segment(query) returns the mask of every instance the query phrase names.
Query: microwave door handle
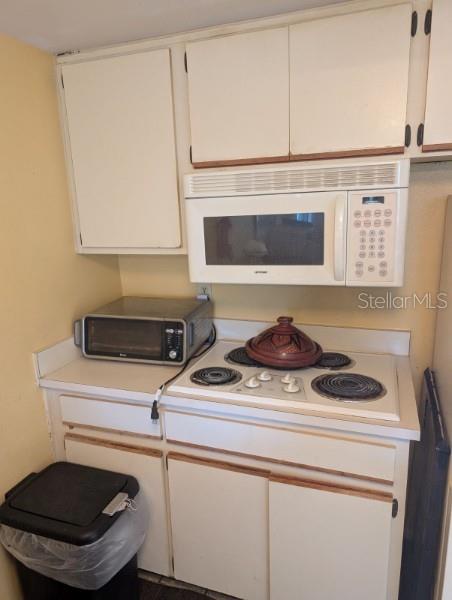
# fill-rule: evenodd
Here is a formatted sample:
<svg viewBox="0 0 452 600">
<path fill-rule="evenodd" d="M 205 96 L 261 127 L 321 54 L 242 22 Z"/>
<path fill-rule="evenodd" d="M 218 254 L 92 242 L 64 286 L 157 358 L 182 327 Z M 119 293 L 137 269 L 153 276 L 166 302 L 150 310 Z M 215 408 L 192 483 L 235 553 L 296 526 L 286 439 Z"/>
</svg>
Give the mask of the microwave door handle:
<svg viewBox="0 0 452 600">
<path fill-rule="evenodd" d="M 334 238 L 334 279 L 337 281 L 342 281 L 345 277 L 345 228 L 346 206 L 346 198 L 344 195 L 340 195 L 336 200 L 335 209 Z"/>
</svg>

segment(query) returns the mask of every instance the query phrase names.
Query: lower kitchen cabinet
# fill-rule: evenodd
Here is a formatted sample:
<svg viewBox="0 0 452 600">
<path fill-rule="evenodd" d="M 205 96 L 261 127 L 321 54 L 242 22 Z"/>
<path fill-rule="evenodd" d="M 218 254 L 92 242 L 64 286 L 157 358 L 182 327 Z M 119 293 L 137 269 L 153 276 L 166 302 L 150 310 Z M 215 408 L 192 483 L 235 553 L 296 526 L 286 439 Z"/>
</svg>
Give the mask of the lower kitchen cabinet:
<svg viewBox="0 0 452 600">
<path fill-rule="evenodd" d="M 268 596 L 268 471 L 175 453 L 168 453 L 168 463 L 171 517 L 175 578 L 233 596 L 249 600 L 266 600 Z"/>
<path fill-rule="evenodd" d="M 354 491 L 348 488 L 294 479 L 271 477 L 269 487 L 270 593 L 271 600 L 382 600 L 387 598 L 389 556 L 392 515 L 392 498 L 390 494 L 366 490 Z"/>
<path fill-rule="evenodd" d="M 150 512 L 150 521 L 149 532 L 139 553 L 139 568 L 165 575 L 170 575 L 170 558 L 164 484 L 162 452 L 142 446 L 136 446 L 95 438 L 72 434 L 67 434 L 65 438 L 66 459 L 72 462 L 129 474 L 137 478 L 139 482 L 141 492 L 144 496 Z"/>
</svg>

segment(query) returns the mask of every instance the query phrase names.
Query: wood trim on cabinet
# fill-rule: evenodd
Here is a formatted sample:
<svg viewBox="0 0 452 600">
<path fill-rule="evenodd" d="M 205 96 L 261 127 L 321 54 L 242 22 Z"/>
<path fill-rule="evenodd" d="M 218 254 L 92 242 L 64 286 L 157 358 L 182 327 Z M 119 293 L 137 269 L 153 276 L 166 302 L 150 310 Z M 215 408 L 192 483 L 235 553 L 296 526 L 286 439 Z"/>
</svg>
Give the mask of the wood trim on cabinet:
<svg viewBox="0 0 452 600">
<path fill-rule="evenodd" d="M 303 161 L 342 158 L 348 158 L 366 156 L 374 156 L 398 154 L 404 154 L 405 146 L 399 146 L 397 147 L 369 148 L 365 149 L 348 150 L 318 153 L 296 154 L 290 154 L 290 161 Z"/>
<path fill-rule="evenodd" d="M 191 163 L 195 169 L 202 168 L 213 168 L 233 166 L 255 165 L 272 163 L 289 162 L 289 155 L 284 155 L 282 156 L 265 157 L 247 158 L 243 158 L 223 160 L 201 161 Z"/>
<path fill-rule="evenodd" d="M 166 455 L 168 460 L 173 460 L 206 466 L 251 475 L 269 478 L 271 473 L 269 470 L 250 467 L 235 464 L 224 461 L 219 461 L 176 452 L 170 452 Z"/>
<path fill-rule="evenodd" d="M 82 423 L 78 423 L 65 421 L 62 421 L 62 424 L 70 428 L 80 428 L 94 431 L 103 432 L 122 435 L 128 435 L 133 436 L 138 438 L 158 440 L 161 441 L 164 437 L 161 435 L 143 434 L 130 431 L 126 430 L 120 430 L 111 428 L 95 426 Z"/>
<path fill-rule="evenodd" d="M 276 475 L 271 472 L 269 479 L 270 482 L 278 483 L 319 490 L 320 491 L 325 491 L 347 495 L 361 497 L 392 503 L 393 499 L 393 495 L 391 493 L 372 490 L 362 488 L 346 487 L 331 483 L 326 483 L 310 480 L 300 479 L 288 476 Z"/>
<path fill-rule="evenodd" d="M 452 150 L 452 143 L 441 143 L 439 144 L 431 144 L 423 145 L 422 148 L 422 152 L 426 152 L 445 151 Z"/>
<path fill-rule="evenodd" d="M 246 458 L 254 460 L 267 462 L 275 464 L 303 469 L 332 475 L 339 476 L 392 486 L 394 481 L 370 476 L 360 475 L 343 471 L 325 468 L 282 460 L 240 452 L 207 446 L 178 441 L 167 438 L 167 443 L 197 450 L 202 450 L 221 453 L 242 458 Z M 178 453 L 173 453 L 177 455 Z"/>
<path fill-rule="evenodd" d="M 105 440 L 100 438 L 97 438 L 75 434 L 66 434 L 64 437 L 64 441 L 68 440 L 115 449 L 133 453 L 141 454 L 158 458 L 163 458 L 163 452 L 152 448 L 147 448 L 142 446 L 138 446 Z"/>
</svg>

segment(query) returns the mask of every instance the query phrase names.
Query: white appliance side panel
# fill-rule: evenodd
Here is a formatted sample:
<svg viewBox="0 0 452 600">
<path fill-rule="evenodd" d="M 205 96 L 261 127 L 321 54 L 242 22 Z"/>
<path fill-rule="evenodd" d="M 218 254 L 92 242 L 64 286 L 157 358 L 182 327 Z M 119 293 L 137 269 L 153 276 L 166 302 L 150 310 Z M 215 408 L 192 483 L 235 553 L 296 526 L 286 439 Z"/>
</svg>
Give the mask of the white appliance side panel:
<svg viewBox="0 0 452 600">
<path fill-rule="evenodd" d="M 178 248 L 181 242 L 176 163 L 170 56 L 168 48 L 154 51 L 63 65 L 64 97 L 68 126 L 78 214 L 83 247 L 163 248 Z"/>
<path fill-rule="evenodd" d="M 439 150 L 452 148 L 452 117 L 450 100 L 452 92 L 452 79 L 450 75 L 452 71 L 452 2 L 448 0 L 433 0 L 433 13 L 428 72 L 427 95 L 427 100 L 425 116 L 424 143 L 424 151 L 429 146 L 444 145 L 448 148 L 430 148 Z"/>
<path fill-rule="evenodd" d="M 343 209 L 343 225 L 345 229 L 347 192 L 324 192 L 320 193 L 290 194 L 218 198 L 190 199 L 186 200 L 186 213 L 189 256 L 190 278 L 193 282 L 263 284 L 345 285 L 345 270 L 336 269 L 335 260 L 342 261 L 345 266 L 345 230 L 338 236 L 339 229 L 336 225 Z M 206 259 L 204 224 L 204 217 L 222 217 L 246 215 L 270 215 L 276 213 L 281 214 L 323 212 L 325 216 L 324 225 L 324 265 L 280 266 L 262 264 L 248 265 L 208 265 Z"/>
<path fill-rule="evenodd" d="M 291 153 L 295 155 L 316 154 L 367 149 L 400 148 L 403 153 L 407 105 L 411 18 L 412 8 L 410 2 L 399 5 L 332 17 L 307 21 L 290 27 L 291 121 Z"/>
<path fill-rule="evenodd" d="M 289 156 L 289 84 L 288 61 L 288 27 L 231 35 L 187 44 L 189 101 L 193 163 L 281 156 Z"/>
</svg>

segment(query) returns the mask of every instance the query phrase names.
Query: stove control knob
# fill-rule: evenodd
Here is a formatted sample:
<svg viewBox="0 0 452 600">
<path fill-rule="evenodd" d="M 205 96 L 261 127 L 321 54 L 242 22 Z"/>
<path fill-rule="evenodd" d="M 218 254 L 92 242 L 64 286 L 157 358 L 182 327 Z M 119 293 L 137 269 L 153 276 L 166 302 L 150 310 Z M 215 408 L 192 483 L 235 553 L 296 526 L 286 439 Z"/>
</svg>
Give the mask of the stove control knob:
<svg viewBox="0 0 452 600">
<path fill-rule="evenodd" d="M 288 393 L 295 393 L 300 391 L 300 387 L 297 385 L 296 380 L 295 380 L 285 385 L 287 386 L 284 386 L 283 390 Z"/>
<path fill-rule="evenodd" d="M 258 380 L 255 376 L 254 376 L 245 382 L 245 386 L 248 388 L 255 388 L 260 387 L 260 384 Z"/>
<path fill-rule="evenodd" d="M 295 382 L 295 378 L 288 373 L 281 378 L 281 382 L 284 384 L 288 384 L 293 383 Z"/>
<path fill-rule="evenodd" d="M 270 381 L 272 380 L 272 376 L 268 371 L 264 370 L 258 376 L 258 380 L 264 382 Z"/>
</svg>

